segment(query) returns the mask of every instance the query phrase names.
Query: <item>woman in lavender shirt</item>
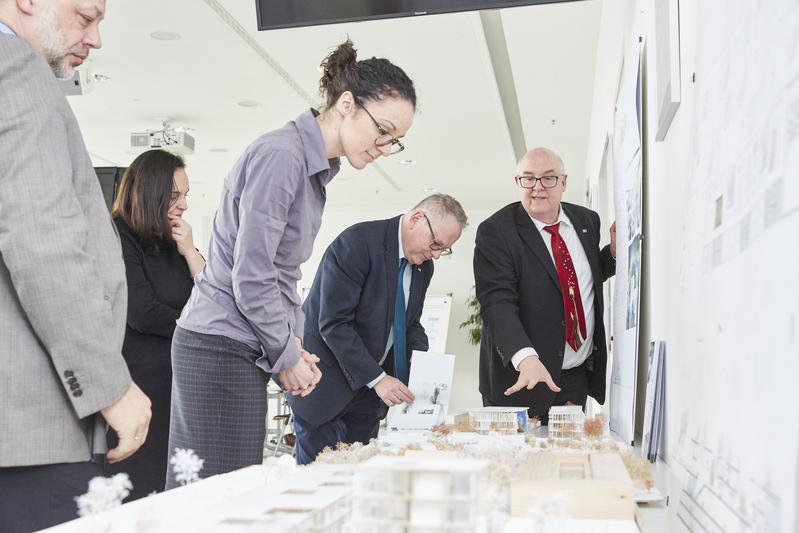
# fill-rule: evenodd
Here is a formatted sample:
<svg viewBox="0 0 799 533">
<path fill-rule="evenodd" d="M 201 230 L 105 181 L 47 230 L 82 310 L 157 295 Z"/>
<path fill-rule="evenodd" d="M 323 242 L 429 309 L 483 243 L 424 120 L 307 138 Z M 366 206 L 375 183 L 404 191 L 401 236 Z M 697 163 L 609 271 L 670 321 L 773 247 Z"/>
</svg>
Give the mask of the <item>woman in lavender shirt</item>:
<svg viewBox="0 0 799 533">
<path fill-rule="evenodd" d="M 377 158 L 402 151 L 401 140 L 412 124 L 416 101 L 413 83 L 401 69 L 385 59 L 359 60 L 349 39 L 323 60 L 320 90 L 326 98 L 326 108 L 320 113 L 311 108 L 281 128 L 261 136 L 248 147 L 227 176 L 214 222 L 205 268 L 196 276 L 194 289 L 177 324 L 172 345 L 173 379 L 169 449 L 191 448 L 205 461 L 201 476 L 206 477 L 262 462 L 266 409 L 266 384 L 273 374 L 285 389 L 300 395 L 311 394 L 321 378 L 316 357 L 302 349 L 303 318 L 296 286 L 301 275 L 300 265 L 309 258 L 320 226 L 326 195 L 325 187 L 339 170 L 341 155 L 356 169 L 362 169 Z M 177 486 L 171 468 L 167 477 L 167 488 Z"/>
</svg>

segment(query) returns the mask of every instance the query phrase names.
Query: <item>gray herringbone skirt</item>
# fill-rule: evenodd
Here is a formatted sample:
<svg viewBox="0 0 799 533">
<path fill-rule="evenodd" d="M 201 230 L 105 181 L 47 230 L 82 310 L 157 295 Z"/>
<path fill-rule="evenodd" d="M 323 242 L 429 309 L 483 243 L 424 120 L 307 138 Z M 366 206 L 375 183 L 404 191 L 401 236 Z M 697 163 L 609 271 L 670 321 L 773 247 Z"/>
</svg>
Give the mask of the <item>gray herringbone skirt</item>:
<svg viewBox="0 0 799 533">
<path fill-rule="evenodd" d="M 223 336 L 202 334 L 176 327 L 172 344 L 172 364 L 173 374 L 169 439 L 170 457 L 176 448 L 192 449 L 205 462 L 199 476 L 203 478 L 262 462 L 267 403 L 266 386 L 270 376 L 254 364 L 260 354 L 244 344 Z M 176 487 L 172 465 L 168 466 L 166 489 Z"/>
</svg>

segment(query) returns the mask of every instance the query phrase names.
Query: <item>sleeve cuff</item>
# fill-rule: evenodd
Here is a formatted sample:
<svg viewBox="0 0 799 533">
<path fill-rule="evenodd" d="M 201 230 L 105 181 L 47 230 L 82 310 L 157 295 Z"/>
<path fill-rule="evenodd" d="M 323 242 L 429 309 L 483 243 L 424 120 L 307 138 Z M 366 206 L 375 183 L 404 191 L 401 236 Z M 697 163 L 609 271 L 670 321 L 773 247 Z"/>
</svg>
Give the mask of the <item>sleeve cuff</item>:
<svg viewBox="0 0 799 533">
<path fill-rule="evenodd" d="M 268 355 L 262 349 L 262 354 L 256 361 L 257 366 L 266 372 L 275 374 L 292 367 L 300 360 L 300 354 L 298 350 L 297 345 L 294 339 L 295 335 L 293 331 L 290 331 L 286 345 L 282 353 L 277 358 L 274 363 L 270 362 Z"/>
<path fill-rule="evenodd" d="M 526 358 L 531 356 L 538 357 L 537 351 L 531 347 L 526 347 L 519 350 L 513 355 L 511 359 L 511 363 L 516 370 L 518 371 L 519 364 Z"/>
<path fill-rule="evenodd" d="M 373 380 L 366 384 L 367 387 L 371 389 L 381 380 L 387 375 L 386 372 L 381 372 L 381 374 Z"/>
</svg>

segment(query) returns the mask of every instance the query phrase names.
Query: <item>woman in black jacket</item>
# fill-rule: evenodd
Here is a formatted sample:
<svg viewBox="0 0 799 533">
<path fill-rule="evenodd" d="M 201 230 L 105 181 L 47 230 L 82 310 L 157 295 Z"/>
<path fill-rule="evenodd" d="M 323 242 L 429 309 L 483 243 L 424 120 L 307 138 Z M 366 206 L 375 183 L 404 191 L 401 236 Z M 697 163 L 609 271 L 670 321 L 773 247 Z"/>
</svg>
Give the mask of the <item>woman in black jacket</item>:
<svg viewBox="0 0 799 533">
<path fill-rule="evenodd" d="M 160 150 L 151 150 L 137 157 L 123 175 L 113 207 L 112 216 L 120 236 L 125 264 L 128 289 L 128 309 L 126 333 L 122 350 L 133 379 L 152 401 L 152 419 L 146 441 L 136 454 L 124 461 L 108 466 L 108 473 L 127 472 L 134 487 L 127 502 L 164 489 L 169 455 L 168 441 L 172 374 L 171 365 L 171 342 L 176 322 L 191 293 L 194 276 L 204 267 L 205 261 L 194 246 L 191 226 L 181 218 L 187 207 L 188 181 L 184 161 L 179 156 Z M 116 433 L 108 432 L 109 446 L 115 446 Z"/>
</svg>

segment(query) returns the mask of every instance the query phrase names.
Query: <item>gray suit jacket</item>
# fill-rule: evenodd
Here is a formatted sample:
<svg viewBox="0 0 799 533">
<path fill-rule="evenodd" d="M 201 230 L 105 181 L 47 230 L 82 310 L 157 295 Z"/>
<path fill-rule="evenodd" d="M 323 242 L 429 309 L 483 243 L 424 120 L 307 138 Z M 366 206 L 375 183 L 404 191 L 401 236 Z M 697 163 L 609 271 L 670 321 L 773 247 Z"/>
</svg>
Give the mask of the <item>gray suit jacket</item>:
<svg viewBox="0 0 799 533">
<path fill-rule="evenodd" d="M 130 376 L 121 353 L 125 324 L 127 293 L 121 248 L 76 121 L 47 63 L 21 38 L 0 34 L 0 467 L 87 461 L 93 452 L 103 452 L 100 436 L 102 417 L 94 413 L 118 400 L 131 384 Z"/>
</svg>

